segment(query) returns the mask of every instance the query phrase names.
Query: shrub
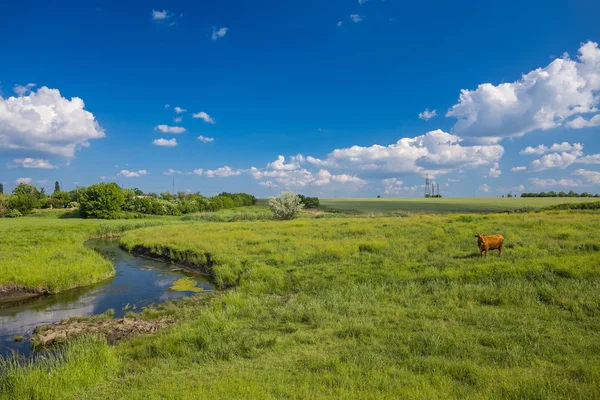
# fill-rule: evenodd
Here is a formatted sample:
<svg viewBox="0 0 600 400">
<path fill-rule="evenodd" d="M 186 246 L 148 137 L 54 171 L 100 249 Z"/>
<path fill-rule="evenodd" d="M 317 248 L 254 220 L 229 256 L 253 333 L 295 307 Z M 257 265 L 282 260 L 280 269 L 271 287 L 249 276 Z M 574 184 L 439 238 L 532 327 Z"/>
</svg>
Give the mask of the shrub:
<svg viewBox="0 0 600 400">
<path fill-rule="evenodd" d="M 19 210 L 15 209 L 14 209 L 5 214 L 6 219 L 7 218 L 15 218 L 22 217 L 23 215 Z"/>
<path fill-rule="evenodd" d="M 119 214 L 124 203 L 124 194 L 120 187 L 115 183 L 100 183 L 91 186 L 80 192 L 80 200 L 81 212 L 84 217 L 92 217 L 108 219 L 118 218 Z"/>
<path fill-rule="evenodd" d="M 318 197 L 307 197 L 300 194 L 300 195 L 297 196 L 300 198 L 302 204 L 304 204 L 304 207 L 308 209 L 317 208 L 318 208 L 320 204 L 319 199 Z"/>
<path fill-rule="evenodd" d="M 79 208 L 80 206 L 80 204 L 76 202 L 70 202 L 68 205 L 69 208 Z"/>
<path fill-rule="evenodd" d="M 284 192 L 277 198 L 270 198 L 268 204 L 276 219 L 283 220 L 290 220 L 296 217 L 305 206 L 301 203 L 301 199 L 292 192 Z"/>
</svg>

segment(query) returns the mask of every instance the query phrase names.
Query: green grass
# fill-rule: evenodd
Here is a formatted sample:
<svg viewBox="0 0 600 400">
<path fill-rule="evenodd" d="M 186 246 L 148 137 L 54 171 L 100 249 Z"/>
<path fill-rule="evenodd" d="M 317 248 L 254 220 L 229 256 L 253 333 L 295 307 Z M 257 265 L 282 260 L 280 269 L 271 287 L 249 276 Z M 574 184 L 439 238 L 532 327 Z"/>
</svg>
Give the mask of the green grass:
<svg viewBox="0 0 600 400">
<path fill-rule="evenodd" d="M 0 219 L 0 289 L 9 290 L 14 289 L 40 293 L 54 293 L 77 287 L 86 286 L 109 278 L 114 275 L 114 268 L 109 261 L 85 245 L 85 241 L 91 236 L 119 233 L 129 229 L 160 224 L 174 219 L 112 221 L 88 220 L 73 218 L 61 218 L 66 212 L 43 212 L 35 216 L 13 219 Z"/>
<path fill-rule="evenodd" d="M 136 337 L 109 349 L 102 341 L 76 342 L 71 348 L 76 356 L 48 360 L 46 364 L 7 365 L 8 375 L 1 382 L 4 398 L 148 399 L 243 398 L 575 398 L 600 398 L 600 213 L 555 211 L 529 214 L 462 215 L 413 215 L 407 218 L 382 217 L 378 218 L 301 219 L 287 222 L 265 221 L 218 223 L 197 222 L 126 231 L 120 241 L 129 248 L 140 247 L 209 269 L 218 283 L 229 290 L 207 296 L 201 295 L 143 311 L 142 318 L 166 318 L 174 323 L 158 334 Z M 501 233 L 507 238 L 503 258 L 493 251 L 486 260 L 480 260 L 474 233 Z M 81 367 L 71 385 L 65 384 L 65 374 Z M 42 377 L 40 371 L 57 371 Z"/>
<path fill-rule="evenodd" d="M 333 211 L 364 213 L 390 213 L 403 211 L 435 213 L 484 213 L 510 211 L 526 207 L 541 208 L 564 203 L 573 203 L 598 201 L 598 198 L 440 198 L 432 198 L 428 199 L 422 198 L 391 198 L 369 199 L 320 199 L 322 209 Z"/>
</svg>

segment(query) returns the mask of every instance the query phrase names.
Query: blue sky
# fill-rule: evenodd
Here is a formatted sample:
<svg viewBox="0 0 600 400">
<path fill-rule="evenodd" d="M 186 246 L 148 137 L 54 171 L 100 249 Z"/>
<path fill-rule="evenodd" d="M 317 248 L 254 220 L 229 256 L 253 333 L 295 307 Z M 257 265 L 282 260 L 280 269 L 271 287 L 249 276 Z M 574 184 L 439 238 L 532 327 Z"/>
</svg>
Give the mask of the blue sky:
<svg viewBox="0 0 600 400">
<path fill-rule="evenodd" d="M 51 190 L 56 179 L 67 189 L 104 180 L 157 192 L 171 190 L 173 178 L 178 190 L 200 191 L 208 196 L 223 191 L 245 191 L 262 197 L 287 189 L 325 197 L 405 197 L 422 196 L 424 174 L 431 174 L 446 196 L 498 196 L 509 192 L 563 190 L 600 192 L 600 97 L 599 2 L 590 1 L 558 2 L 515 2 L 411 3 L 390 0 L 266 1 L 226 1 L 212 2 L 44 2 L 32 1 L 4 4 L 0 18 L 0 176 L 7 192 L 23 180 Z"/>
</svg>

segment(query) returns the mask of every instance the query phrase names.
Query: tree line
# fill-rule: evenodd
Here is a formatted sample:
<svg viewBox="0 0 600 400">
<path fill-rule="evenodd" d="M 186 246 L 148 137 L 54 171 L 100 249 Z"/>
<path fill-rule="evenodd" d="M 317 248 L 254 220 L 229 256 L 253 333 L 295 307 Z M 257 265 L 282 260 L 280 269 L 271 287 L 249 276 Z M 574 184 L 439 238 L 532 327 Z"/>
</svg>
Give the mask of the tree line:
<svg viewBox="0 0 600 400">
<path fill-rule="evenodd" d="M 522 193 L 520 197 L 600 197 L 600 194 L 592 194 L 585 192 L 579 194 L 571 190 L 567 194 L 563 191 L 557 193 L 553 191 L 548 192 L 532 193 Z"/>
<path fill-rule="evenodd" d="M 121 188 L 117 183 L 100 183 L 66 192 L 60 190 L 60 185 L 56 181 L 54 194 L 46 195 L 43 188 L 39 190 L 33 185 L 22 183 L 13 190 L 11 195 L 0 194 L 0 217 L 17 217 L 31 213 L 32 209 L 57 208 L 77 208 L 82 217 L 107 218 L 111 219 L 126 216 L 147 214 L 156 215 L 180 215 L 193 212 L 212 211 L 256 204 L 256 197 L 243 193 L 230 193 L 224 192 L 214 197 L 206 197 L 198 193 L 188 193 L 180 192 L 174 195 L 168 192 L 158 193 L 145 193 L 138 189 L 131 189 Z"/>
</svg>

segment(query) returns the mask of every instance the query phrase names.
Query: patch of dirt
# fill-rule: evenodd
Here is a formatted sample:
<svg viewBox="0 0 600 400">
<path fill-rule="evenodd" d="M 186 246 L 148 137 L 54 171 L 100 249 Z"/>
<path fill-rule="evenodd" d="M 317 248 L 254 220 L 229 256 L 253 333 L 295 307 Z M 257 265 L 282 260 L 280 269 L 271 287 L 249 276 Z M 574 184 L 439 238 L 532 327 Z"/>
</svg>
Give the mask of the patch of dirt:
<svg viewBox="0 0 600 400">
<path fill-rule="evenodd" d="M 303 211 L 309 214 L 314 215 L 321 215 L 325 213 L 324 211 L 316 209 L 303 209 Z"/>
<path fill-rule="evenodd" d="M 120 319 L 103 318 L 99 319 L 90 318 L 86 320 L 82 319 L 68 320 L 53 324 L 40 326 L 35 329 L 32 336 L 32 341 L 36 346 L 45 346 L 63 343 L 76 336 L 83 334 L 90 333 L 101 334 L 105 336 L 109 342 L 113 343 L 124 338 L 139 334 L 143 334 L 154 333 L 168 325 L 166 320 L 156 320 L 148 321 L 133 317 L 129 318 L 127 317 Z"/>
</svg>

